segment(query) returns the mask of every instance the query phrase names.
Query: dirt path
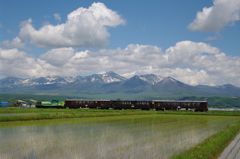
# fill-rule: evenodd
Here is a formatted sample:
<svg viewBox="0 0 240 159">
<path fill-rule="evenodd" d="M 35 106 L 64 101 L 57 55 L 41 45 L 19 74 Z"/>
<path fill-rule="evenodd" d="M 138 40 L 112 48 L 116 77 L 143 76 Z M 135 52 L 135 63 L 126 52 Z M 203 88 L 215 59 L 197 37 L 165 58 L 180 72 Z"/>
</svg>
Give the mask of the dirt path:
<svg viewBox="0 0 240 159">
<path fill-rule="evenodd" d="M 217 159 L 240 159 L 240 135 L 239 133 L 236 137 L 223 152 L 219 158 Z"/>
</svg>

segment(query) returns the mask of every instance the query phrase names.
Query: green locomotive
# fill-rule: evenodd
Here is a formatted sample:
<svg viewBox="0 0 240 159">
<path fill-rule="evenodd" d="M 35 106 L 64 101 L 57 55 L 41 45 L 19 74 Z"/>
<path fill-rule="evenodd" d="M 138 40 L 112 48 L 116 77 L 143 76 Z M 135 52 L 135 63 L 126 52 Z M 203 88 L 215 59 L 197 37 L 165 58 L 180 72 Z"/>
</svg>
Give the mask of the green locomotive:
<svg viewBox="0 0 240 159">
<path fill-rule="evenodd" d="M 37 101 L 36 106 L 34 107 L 39 108 L 64 108 L 65 102 L 64 101 L 60 101 L 60 99 L 54 99 L 51 101 Z"/>
</svg>

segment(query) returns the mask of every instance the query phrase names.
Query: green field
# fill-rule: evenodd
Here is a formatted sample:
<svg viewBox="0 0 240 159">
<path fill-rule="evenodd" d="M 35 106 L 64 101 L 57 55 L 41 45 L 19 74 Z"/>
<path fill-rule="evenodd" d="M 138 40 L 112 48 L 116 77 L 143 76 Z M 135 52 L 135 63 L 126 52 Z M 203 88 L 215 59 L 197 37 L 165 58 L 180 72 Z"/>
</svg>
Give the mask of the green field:
<svg viewBox="0 0 240 159">
<path fill-rule="evenodd" d="M 185 137 L 179 134 L 183 140 L 193 138 L 197 135 L 202 134 L 196 140 L 196 145 L 184 148 L 178 156 L 170 156 L 176 159 L 183 159 L 190 158 L 194 159 L 199 158 L 217 158 L 232 139 L 239 133 L 240 127 L 240 111 L 212 111 L 204 112 L 182 111 L 156 111 L 126 110 L 119 110 L 79 109 L 50 109 L 24 108 L 4 108 L 0 110 L 0 128 L 28 125 L 38 125 L 41 120 L 41 125 L 44 123 L 48 124 L 53 123 L 62 124 L 66 122 L 73 122 L 81 120 L 83 122 L 100 122 L 104 121 L 108 124 L 118 120 L 123 121 L 130 119 L 134 124 L 130 127 L 135 127 L 134 132 L 147 134 L 151 130 L 151 138 L 147 139 L 143 144 L 149 146 L 149 141 L 154 142 L 155 138 L 159 138 L 159 140 L 163 140 L 155 132 L 164 130 L 164 134 L 169 135 L 164 137 L 169 138 L 168 142 L 175 144 L 170 138 L 174 137 L 175 140 L 180 139 L 174 135 L 174 132 L 180 132 L 188 135 Z M 144 118 L 138 125 L 132 118 Z M 133 152 L 137 151 L 129 145 Z M 155 143 L 160 148 L 162 144 Z M 143 125 L 138 130 L 139 124 Z M 127 121 L 124 125 L 129 125 Z M 155 156 L 157 155 L 156 151 L 151 153 L 156 153 Z M 174 154 L 178 153 L 178 149 Z M 150 129 L 149 125 L 152 125 Z M 123 129 L 127 129 L 124 126 Z M 122 127 L 121 129 L 118 131 L 122 131 Z M 173 149 L 170 146 L 169 149 Z M 121 147 L 116 149 L 122 149 Z M 131 155 L 126 157 L 132 157 Z M 123 151 L 128 151 L 124 149 Z"/>
<path fill-rule="evenodd" d="M 224 116 L 240 116 L 240 111 L 217 111 L 199 112 L 180 110 L 182 111 L 156 111 L 152 110 L 148 111 L 136 110 L 115 110 L 111 109 L 107 110 L 97 109 L 57 109 L 51 108 L 53 109 L 47 108 L 49 109 L 29 108 L 3 108 L 1 109 L 0 109 L 0 122 L 3 121 L 13 121 L 34 120 L 51 119 L 72 118 L 94 117 L 116 116 L 129 115 L 137 115 L 158 114 L 165 114 L 186 115 L 197 115 Z M 2 114 L 11 114 L 13 115 L 6 116 L 1 115 Z"/>
</svg>

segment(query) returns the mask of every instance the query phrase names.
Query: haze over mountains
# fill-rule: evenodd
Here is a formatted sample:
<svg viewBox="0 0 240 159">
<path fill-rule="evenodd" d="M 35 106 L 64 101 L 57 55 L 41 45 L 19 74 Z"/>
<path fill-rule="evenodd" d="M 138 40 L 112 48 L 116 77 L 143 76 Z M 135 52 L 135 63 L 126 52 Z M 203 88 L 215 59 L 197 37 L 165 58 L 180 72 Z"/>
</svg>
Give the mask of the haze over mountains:
<svg viewBox="0 0 240 159">
<path fill-rule="evenodd" d="M 0 80 L 0 93 L 15 93 L 34 94 L 38 93 L 47 94 L 51 93 L 68 95 L 85 94 L 91 95 L 102 94 L 106 95 L 113 94 L 123 94 L 127 95 L 134 94 L 148 94 L 148 97 L 153 98 L 158 95 L 161 96 L 227 96 L 240 96 L 240 88 L 234 86 L 230 84 L 219 86 L 209 86 L 203 85 L 193 86 L 186 84 L 171 77 L 163 77 L 152 74 L 144 75 L 134 76 L 128 79 L 117 74 L 111 71 L 103 74 L 95 74 L 87 76 L 68 77 L 58 76 L 51 76 L 35 78 L 31 78 L 25 79 L 13 77 L 7 77 Z"/>
</svg>

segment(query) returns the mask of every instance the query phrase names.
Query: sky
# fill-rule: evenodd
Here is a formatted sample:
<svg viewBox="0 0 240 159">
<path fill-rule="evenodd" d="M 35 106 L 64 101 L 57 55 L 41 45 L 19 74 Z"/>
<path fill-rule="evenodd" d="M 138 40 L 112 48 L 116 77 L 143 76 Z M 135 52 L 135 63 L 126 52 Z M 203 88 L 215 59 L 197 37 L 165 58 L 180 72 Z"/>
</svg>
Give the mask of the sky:
<svg viewBox="0 0 240 159">
<path fill-rule="evenodd" d="M 214 86 L 226 84 L 232 84 L 240 88 L 240 0 L 170 0 L 166 1 L 158 0 L 139 1 L 135 0 L 122 1 L 106 0 L 99 1 L 85 0 L 43 0 L 39 1 L 27 0 L 0 0 L 0 79 L 7 77 L 16 77 L 27 78 L 49 76 L 82 76 L 111 71 L 128 78 L 137 75 L 153 74 L 164 77 L 172 77 L 189 85 L 209 85 Z"/>
</svg>

